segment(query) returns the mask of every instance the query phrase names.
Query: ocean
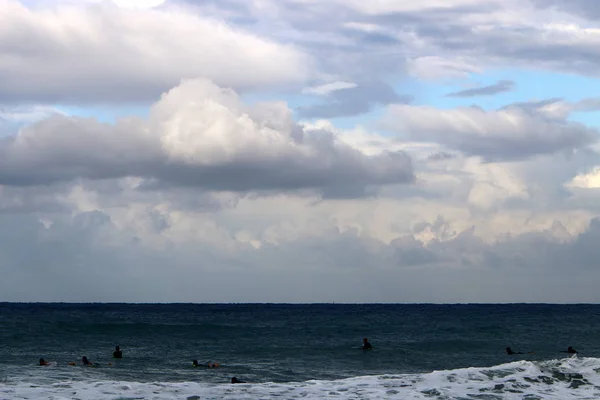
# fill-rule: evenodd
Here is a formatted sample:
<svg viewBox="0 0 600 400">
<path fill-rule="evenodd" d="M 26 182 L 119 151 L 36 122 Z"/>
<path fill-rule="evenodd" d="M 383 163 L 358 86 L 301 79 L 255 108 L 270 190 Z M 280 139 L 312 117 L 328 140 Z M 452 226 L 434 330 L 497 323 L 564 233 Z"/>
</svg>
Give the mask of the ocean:
<svg viewBox="0 0 600 400">
<path fill-rule="evenodd" d="M 354 304 L 65 304 L 0 303 L 0 399 L 389 399 L 600 399 L 600 305 L 509 304 L 505 305 Z M 200 363 L 219 362 L 220 368 L 192 367 L 194 358 Z M 117 344 L 123 351 L 123 359 L 112 359 L 112 352 Z M 534 353 L 508 356 L 504 350 L 508 345 L 515 351 Z M 365 336 L 374 348 L 369 351 L 360 350 Z M 81 356 L 87 356 L 95 365 L 91 367 L 82 366 Z M 579 354 L 560 353 L 572 345 Z M 40 356 L 50 362 L 49 366 L 38 366 Z M 234 376 L 247 383 L 230 384 Z"/>
</svg>

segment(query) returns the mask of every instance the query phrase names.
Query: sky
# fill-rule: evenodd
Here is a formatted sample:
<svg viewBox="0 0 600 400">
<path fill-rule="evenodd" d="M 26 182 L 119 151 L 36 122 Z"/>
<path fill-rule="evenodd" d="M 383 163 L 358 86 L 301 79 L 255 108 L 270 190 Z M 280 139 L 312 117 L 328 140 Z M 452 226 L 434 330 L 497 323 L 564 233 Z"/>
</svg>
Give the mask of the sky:
<svg viewBox="0 0 600 400">
<path fill-rule="evenodd" d="M 0 301 L 68 302 L 485 303 L 599 303 L 600 265 L 600 3 L 584 0 L 169 0 L 0 0 Z"/>
</svg>

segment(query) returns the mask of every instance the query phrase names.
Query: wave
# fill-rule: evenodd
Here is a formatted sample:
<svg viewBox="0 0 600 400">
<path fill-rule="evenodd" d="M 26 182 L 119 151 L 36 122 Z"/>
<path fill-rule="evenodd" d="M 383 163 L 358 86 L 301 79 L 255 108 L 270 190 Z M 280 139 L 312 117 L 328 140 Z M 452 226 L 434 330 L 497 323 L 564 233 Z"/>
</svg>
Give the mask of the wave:
<svg viewBox="0 0 600 400">
<path fill-rule="evenodd" d="M 116 400 L 137 399 L 252 399 L 278 398 L 283 399 L 320 399 L 325 398 L 348 399 L 521 399 L 589 399 L 600 398 L 600 359 L 596 358 L 575 357 L 537 362 L 518 361 L 485 368 L 469 368 L 435 371 L 429 373 L 368 376 L 362 376 L 338 380 L 313 380 L 297 383 L 276 383 L 210 384 L 199 382 L 185 382 L 173 383 L 161 382 L 143 383 L 116 381 L 64 380 L 53 383 L 34 384 L 29 378 L 8 379 L 0 383 L 0 399 L 37 399 L 42 398 L 65 399 L 112 399 Z"/>
</svg>

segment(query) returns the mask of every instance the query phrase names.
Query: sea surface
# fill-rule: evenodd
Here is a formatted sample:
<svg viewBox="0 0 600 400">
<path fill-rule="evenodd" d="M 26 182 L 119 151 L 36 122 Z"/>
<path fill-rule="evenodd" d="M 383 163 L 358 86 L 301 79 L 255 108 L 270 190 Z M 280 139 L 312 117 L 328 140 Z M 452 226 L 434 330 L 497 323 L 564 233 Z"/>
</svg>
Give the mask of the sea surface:
<svg viewBox="0 0 600 400">
<path fill-rule="evenodd" d="M 555 305 L 533 304 L 489 305 L 450 305 L 252 304 L 28 304 L 0 303 L 0 399 L 402 399 L 600 399 L 600 305 Z M 194 358 L 200 363 L 219 362 L 220 369 L 193 368 Z M 115 344 L 123 349 L 123 360 L 111 359 Z M 361 351 L 362 338 L 366 336 L 374 347 L 371 351 Z M 517 351 L 535 353 L 509 356 L 504 350 L 508 346 Z M 94 363 L 95 367 L 83 367 L 80 360 L 85 355 Z M 575 356 L 559 352 L 572 345 L 579 353 Z M 37 365 L 41 356 L 53 364 L 43 367 Z M 248 383 L 230 384 L 233 375 Z"/>
</svg>

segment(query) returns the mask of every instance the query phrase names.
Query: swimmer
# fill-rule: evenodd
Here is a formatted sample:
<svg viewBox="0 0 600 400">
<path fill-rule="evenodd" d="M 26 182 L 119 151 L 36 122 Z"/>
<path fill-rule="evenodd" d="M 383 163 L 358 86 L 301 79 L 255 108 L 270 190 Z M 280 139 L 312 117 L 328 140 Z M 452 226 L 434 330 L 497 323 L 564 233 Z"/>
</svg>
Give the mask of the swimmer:
<svg viewBox="0 0 600 400">
<path fill-rule="evenodd" d="M 204 367 L 213 368 L 217 368 L 220 366 L 219 363 L 211 362 L 209 361 L 208 363 L 200 365 L 197 360 L 193 360 L 191 364 L 195 367 Z"/>
<path fill-rule="evenodd" d="M 81 361 L 82 361 L 83 364 L 87 366 L 91 366 L 94 364 L 85 356 L 83 356 Z"/>
<path fill-rule="evenodd" d="M 508 355 L 523 354 L 525 354 L 521 352 L 517 352 L 511 351 L 513 350 L 509 347 L 506 347 L 506 351 Z"/>
<path fill-rule="evenodd" d="M 514 352 L 510 347 L 506 347 L 506 351 L 508 355 L 528 354 L 536 354 L 533 351 L 525 353 L 521 352 Z"/>
<path fill-rule="evenodd" d="M 51 364 L 44 359 L 45 358 L 40 358 L 39 361 L 39 365 L 42 366 L 46 366 Z"/>
<path fill-rule="evenodd" d="M 247 383 L 244 381 L 240 380 L 236 377 L 232 377 L 231 379 L 231 383 L 233 384 L 238 383 Z"/>
<path fill-rule="evenodd" d="M 575 354 L 578 353 L 573 347 L 569 346 L 567 350 L 568 351 L 559 351 L 562 352 L 571 354 Z"/>
<path fill-rule="evenodd" d="M 364 350 L 368 350 L 372 349 L 372 345 L 369 342 L 367 338 L 363 338 L 363 344 L 362 349 Z"/>
<path fill-rule="evenodd" d="M 116 345 L 115 350 L 113 353 L 113 358 L 120 359 L 122 358 L 122 351 L 121 351 L 119 346 L 117 346 Z"/>
</svg>

